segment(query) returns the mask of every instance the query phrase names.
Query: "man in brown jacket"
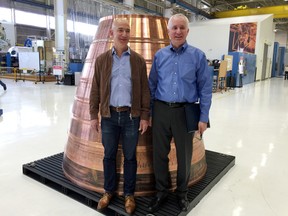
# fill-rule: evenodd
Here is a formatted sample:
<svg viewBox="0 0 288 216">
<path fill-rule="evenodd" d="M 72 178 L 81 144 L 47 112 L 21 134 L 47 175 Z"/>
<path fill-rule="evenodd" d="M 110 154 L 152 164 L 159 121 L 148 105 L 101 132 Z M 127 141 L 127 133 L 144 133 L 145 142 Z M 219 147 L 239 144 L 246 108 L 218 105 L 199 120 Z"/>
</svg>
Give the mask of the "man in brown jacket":
<svg viewBox="0 0 288 216">
<path fill-rule="evenodd" d="M 139 131 L 143 134 L 147 129 L 149 122 L 150 94 L 147 75 L 146 64 L 144 58 L 129 48 L 128 44 L 130 36 L 130 27 L 127 19 L 115 19 L 110 32 L 114 42 L 112 49 L 102 54 L 96 59 L 94 76 L 93 78 L 90 96 L 90 114 L 92 127 L 98 131 L 100 126 L 99 122 L 98 113 L 100 113 L 101 119 L 102 142 L 104 147 L 104 157 L 103 161 L 104 177 L 104 188 L 105 192 L 99 202 L 97 208 L 99 210 L 105 209 L 109 204 L 113 196 L 116 189 L 116 157 L 120 136 L 124 155 L 124 185 L 125 207 L 127 213 L 132 214 L 135 210 L 135 204 L 134 195 L 136 180 L 137 163 L 136 158 L 136 148 L 138 141 Z"/>
</svg>

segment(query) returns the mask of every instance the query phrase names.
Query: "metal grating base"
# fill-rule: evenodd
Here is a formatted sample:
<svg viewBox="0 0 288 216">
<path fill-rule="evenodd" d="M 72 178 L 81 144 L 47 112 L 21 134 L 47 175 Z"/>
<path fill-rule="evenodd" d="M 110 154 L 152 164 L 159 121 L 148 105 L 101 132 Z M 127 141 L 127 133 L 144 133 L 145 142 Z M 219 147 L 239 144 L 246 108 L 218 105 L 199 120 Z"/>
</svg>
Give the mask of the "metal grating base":
<svg viewBox="0 0 288 216">
<path fill-rule="evenodd" d="M 23 174 L 28 176 L 78 201 L 96 210 L 97 204 L 102 195 L 102 194 L 84 189 L 74 184 L 64 176 L 62 169 L 63 153 L 60 153 L 55 155 L 32 162 L 23 165 Z M 192 210 L 198 203 L 211 189 L 215 185 L 235 164 L 235 158 L 236 157 L 206 150 L 207 172 L 204 178 L 189 189 L 188 196 L 190 206 L 188 212 Z M 169 215 L 172 216 L 176 215 L 181 216 L 187 215 L 187 212 L 180 212 L 180 211 L 175 203 L 177 203 L 177 199 L 175 194 L 169 194 L 168 201 L 153 215 L 161 216 L 165 216 Z M 105 211 L 100 213 L 110 216 L 115 215 L 129 215 L 125 212 L 124 205 L 124 197 L 115 197 L 112 202 Z M 137 207 L 134 215 L 144 216 L 150 214 L 147 210 L 148 204 L 152 198 L 152 196 L 147 197 L 136 197 L 136 203 Z"/>
</svg>

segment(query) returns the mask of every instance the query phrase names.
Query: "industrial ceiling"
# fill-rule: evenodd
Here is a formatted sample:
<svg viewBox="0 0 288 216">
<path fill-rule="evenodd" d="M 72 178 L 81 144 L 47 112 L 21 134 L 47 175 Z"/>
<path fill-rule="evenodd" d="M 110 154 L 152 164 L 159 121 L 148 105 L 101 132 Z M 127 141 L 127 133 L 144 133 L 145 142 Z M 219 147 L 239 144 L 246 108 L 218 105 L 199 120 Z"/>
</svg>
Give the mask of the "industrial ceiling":
<svg viewBox="0 0 288 216">
<path fill-rule="evenodd" d="M 204 0 L 210 7 L 210 12 L 215 11 L 214 15 L 217 16 L 217 13 L 221 18 L 221 12 L 226 13 L 229 17 L 229 12 L 231 16 L 236 16 L 238 11 L 238 15 L 249 15 L 270 14 L 274 14 L 274 18 L 275 28 L 276 29 L 288 32 L 288 0 L 236 0 L 238 1 L 230 0 L 224 0 L 220 1 L 214 0 Z"/>
<path fill-rule="evenodd" d="M 82 15 L 86 12 L 89 16 L 98 17 L 104 16 L 110 14 L 111 16 L 111 10 L 107 10 L 107 14 L 101 5 L 105 5 L 113 9 L 113 14 L 123 13 L 125 11 L 139 13 L 154 14 L 162 16 L 165 16 L 166 9 L 170 9 L 172 13 L 178 13 L 180 12 L 186 14 L 193 21 L 218 18 L 266 14 L 274 14 L 274 18 L 275 28 L 281 31 L 286 31 L 288 34 L 288 0 L 67 0 L 69 8 L 82 5 L 86 5 L 86 10 L 82 11 Z M 23 10 L 23 6 L 29 5 L 36 6 L 38 12 L 40 8 L 49 9 L 53 9 L 53 0 L 1 0 L 0 5 L 4 5 L 17 7 L 18 4 Z"/>
<path fill-rule="evenodd" d="M 137 12 L 141 11 L 147 13 L 154 13 L 159 15 L 163 15 L 165 9 L 172 9 L 173 13 L 185 13 L 189 17 L 196 15 L 198 20 L 205 19 L 209 19 L 229 17 L 252 15 L 269 14 L 274 14 L 275 29 L 288 32 L 288 0 L 134 0 L 134 6 L 133 10 Z M 114 4 L 115 6 L 119 5 L 124 7 L 129 1 L 121 0 L 112 0 L 108 1 L 94 0 L 100 2 L 107 4 Z"/>
<path fill-rule="evenodd" d="M 274 17 L 275 29 L 281 33 L 288 34 L 288 0 L 205 0 L 67 0 L 68 5 L 68 17 L 74 21 L 83 22 L 94 25 L 97 25 L 101 17 L 116 14 L 131 13 L 146 14 L 150 14 L 169 17 L 167 10 L 169 14 L 184 13 L 192 21 L 190 22 L 196 21 L 214 19 L 228 17 L 234 17 L 251 15 L 272 14 Z M 50 0 L 0 0 L 0 6 L 28 12 L 50 15 L 53 15 L 54 10 L 54 1 Z M 52 29 L 50 33 L 44 28 L 39 30 L 25 25 L 16 25 L 17 35 L 17 43 L 21 44 L 26 39 L 28 35 L 35 35 L 49 38 L 53 38 L 54 34 Z"/>
</svg>

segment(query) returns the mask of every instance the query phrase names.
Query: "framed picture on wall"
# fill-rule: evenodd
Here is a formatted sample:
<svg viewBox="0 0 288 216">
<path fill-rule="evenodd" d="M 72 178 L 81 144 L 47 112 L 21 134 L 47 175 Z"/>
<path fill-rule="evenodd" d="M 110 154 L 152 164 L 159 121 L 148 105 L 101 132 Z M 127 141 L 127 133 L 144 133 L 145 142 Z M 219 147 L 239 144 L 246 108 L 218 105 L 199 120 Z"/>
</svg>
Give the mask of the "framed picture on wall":
<svg viewBox="0 0 288 216">
<path fill-rule="evenodd" d="M 230 24 L 229 46 L 228 50 L 230 51 L 228 52 L 234 52 L 255 53 L 256 37 L 257 29 L 257 25 L 256 21 L 251 23 L 242 23 Z"/>
</svg>

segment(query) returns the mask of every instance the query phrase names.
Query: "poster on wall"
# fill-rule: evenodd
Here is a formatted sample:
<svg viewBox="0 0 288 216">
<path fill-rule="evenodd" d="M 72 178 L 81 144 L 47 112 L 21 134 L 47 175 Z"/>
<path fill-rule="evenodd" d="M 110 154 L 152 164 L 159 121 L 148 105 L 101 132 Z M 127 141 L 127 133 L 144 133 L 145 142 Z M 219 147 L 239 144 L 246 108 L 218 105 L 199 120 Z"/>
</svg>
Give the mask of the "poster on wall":
<svg viewBox="0 0 288 216">
<path fill-rule="evenodd" d="M 237 52 L 250 53 L 254 54 L 255 52 L 256 38 L 257 27 L 257 23 L 255 22 L 251 22 L 253 23 L 242 23 L 230 24 L 229 46 L 228 50 L 230 51 L 228 52 Z"/>
</svg>

